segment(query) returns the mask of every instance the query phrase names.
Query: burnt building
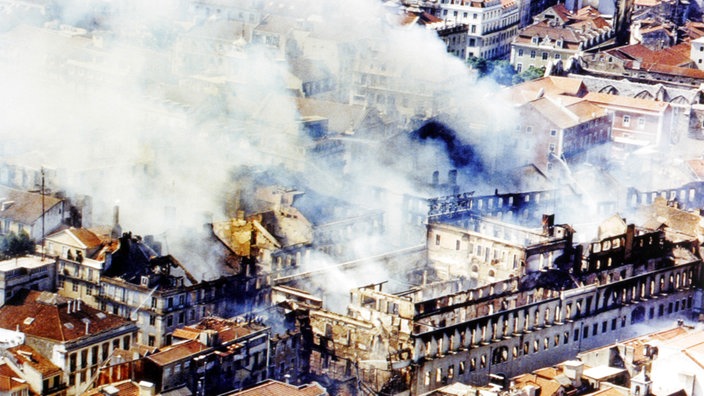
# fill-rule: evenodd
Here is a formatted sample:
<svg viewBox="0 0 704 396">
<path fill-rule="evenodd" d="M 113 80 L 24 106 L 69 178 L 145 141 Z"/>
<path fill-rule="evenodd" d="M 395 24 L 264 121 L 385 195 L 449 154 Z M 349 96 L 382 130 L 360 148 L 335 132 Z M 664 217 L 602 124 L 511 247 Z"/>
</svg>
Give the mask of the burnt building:
<svg viewBox="0 0 704 396">
<path fill-rule="evenodd" d="M 575 244 L 571 238 L 573 231 L 569 225 L 554 223 L 552 216 L 545 216 L 541 224 L 521 227 L 482 217 L 468 208 L 456 208 L 445 215 L 429 218 L 427 248 L 429 260 L 421 283 L 404 291 L 386 291 L 378 284 L 352 290 L 347 312 L 342 314 L 316 309 L 309 309 L 311 353 L 311 373 L 333 379 L 336 386 L 374 392 L 422 394 L 454 382 L 486 384 L 494 373 L 508 377 L 573 358 L 581 351 L 641 333 L 645 328 L 639 324 L 671 323 L 675 318 L 693 318 L 701 309 L 697 304 L 702 274 L 698 238 L 678 229 L 677 222 L 665 218 L 666 227 L 649 222 L 644 226 L 629 224 L 619 216 L 613 216 L 602 223 L 597 237 L 585 244 Z M 482 277 L 471 278 L 471 264 L 474 259 Z M 479 245 L 483 253 L 475 258 Z"/>
<path fill-rule="evenodd" d="M 223 265 L 220 278 L 209 280 L 196 278 L 185 265 L 171 255 L 159 255 L 159 244 L 126 232 L 119 240 L 119 247 L 106 258 L 106 270 L 100 275 L 100 291 L 94 298 L 99 309 L 136 321 L 140 329 L 137 342 L 145 346 L 158 347 L 171 344 L 172 334 L 175 329 L 198 322 L 208 316 L 215 314 L 226 314 L 231 310 L 229 287 L 233 274 L 232 269 Z"/>
<path fill-rule="evenodd" d="M 202 395 L 216 394 L 253 385 L 268 378 L 268 372 L 270 328 L 254 321 L 231 320 L 214 317 L 208 317 L 193 325 L 176 330 L 173 335 L 181 340 L 173 346 L 144 358 L 145 377 L 153 383 L 157 392 L 166 392 L 186 385 L 193 394 Z"/>
</svg>

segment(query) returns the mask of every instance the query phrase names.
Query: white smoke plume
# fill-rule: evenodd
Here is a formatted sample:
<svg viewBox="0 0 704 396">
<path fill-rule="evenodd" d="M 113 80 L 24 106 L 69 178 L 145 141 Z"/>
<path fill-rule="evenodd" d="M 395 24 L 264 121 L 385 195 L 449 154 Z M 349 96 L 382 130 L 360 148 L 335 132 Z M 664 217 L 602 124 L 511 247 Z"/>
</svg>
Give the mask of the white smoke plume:
<svg viewBox="0 0 704 396">
<path fill-rule="evenodd" d="M 92 2 L 73 0 L 47 7 L 43 20 L 30 19 L 19 11 L 7 12 L 2 22 L 0 72 L 1 157 L 17 163 L 28 161 L 55 170 L 53 182 L 70 196 L 87 195 L 93 197 L 92 224 L 110 224 L 113 205 L 119 203 L 121 228 L 141 234 L 154 234 L 165 242 L 165 248 L 176 255 L 184 241 L 201 231 L 204 222 L 229 216 L 223 203 L 231 198 L 231 170 L 244 165 L 261 167 L 306 166 L 301 147 L 309 143 L 302 134 L 295 102 L 287 84 L 290 68 L 284 56 L 289 44 L 313 59 L 317 52 L 293 41 L 273 50 L 271 45 L 253 43 L 253 24 L 230 20 L 224 15 L 206 15 L 197 7 L 208 2 Z M 435 33 L 415 26 L 398 27 L 398 11 L 374 0 L 325 2 L 240 2 L 262 14 L 284 16 L 310 27 L 299 34 L 344 36 L 335 59 L 321 48 L 316 54 L 336 73 L 360 66 L 342 64 L 349 59 L 386 69 L 395 88 L 435 97 L 434 105 L 417 110 L 425 117 L 443 113 L 454 114 L 452 126 L 463 141 L 475 145 L 477 154 L 496 157 L 495 143 L 513 120 L 511 107 L 487 99 L 487 93 L 498 90 L 494 85 L 476 85 L 462 61 L 449 55 Z M 417 194 L 419 182 L 427 183 L 433 170 L 453 168 L 443 145 L 430 141 L 425 148 L 406 147 L 409 153 L 380 138 L 373 155 L 348 167 L 348 175 L 326 174 L 334 183 L 323 183 L 317 176 L 308 183 L 333 196 L 357 198 L 362 203 L 373 199 L 354 196 L 356 184 L 385 186 L 395 193 L 389 202 L 369 202 L 369 206 L 393 209 L 402 193 Z M 461 181 L 476 183 L 489 181 L 482 174 L 460 174 Z M 217 271 L 203 259 L 204 273 Z M 343 82 L 358 76 L 341 76 Z M 398 222 L 393 214 L 387 221 Z"/>
</svg>

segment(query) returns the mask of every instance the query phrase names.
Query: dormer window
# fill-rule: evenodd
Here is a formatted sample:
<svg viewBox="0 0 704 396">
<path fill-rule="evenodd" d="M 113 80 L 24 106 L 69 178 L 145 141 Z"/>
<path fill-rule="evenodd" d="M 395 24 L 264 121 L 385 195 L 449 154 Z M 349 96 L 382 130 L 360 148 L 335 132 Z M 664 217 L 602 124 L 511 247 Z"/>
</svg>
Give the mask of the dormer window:
<svg viewBox="0 0 704 396">
<path fill-rule="evenodd" d="M 535 36 L 533 37 L 532 38 L 532 44 L 538 44 L 539 42 L 539 37 Z"/>
<path fill-rule="evenodd" d="M 563 46 L 563 40 L 564 39 L 560 38 L 556 40 L 556 47 L 562 48 Z"/>
</svg>

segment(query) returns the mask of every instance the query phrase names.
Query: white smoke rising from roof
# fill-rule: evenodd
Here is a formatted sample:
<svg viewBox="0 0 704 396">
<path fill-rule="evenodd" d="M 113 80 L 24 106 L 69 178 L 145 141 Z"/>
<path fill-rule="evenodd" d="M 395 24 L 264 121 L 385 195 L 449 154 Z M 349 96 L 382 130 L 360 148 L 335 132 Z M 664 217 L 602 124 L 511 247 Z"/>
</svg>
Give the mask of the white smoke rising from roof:
<svg viewBox="0 0 704 396">
<path fill-rule="evenodd" d="M 113 203 L 119 199 L 122 229 L 142 234 L 170 234 L 168 249 L 178 251 L 176 242 L 201 227 L 206 211 L 217 217 L 228 216 L 223 207 L 232 168 L 240 165 L 305 166 L 300 147 L 307 141 L 301 137 L 298 115 L 286 81 L 288 65 L 281 60 L 283 52 L 264 45 L 241 46 L 241 39 L 252 41 L 253 24 L 227 21 L 225 17 L 195 18 L 193 4 L 130 1 L 93 3 L 75 0 L 59 3 L 58 20 L 41 27 L 20 24 L 0 36 L 5 53 L 0 74 L 3 89 L 0 95 L 1 137 L 5 144 L 0 153 L 7 158 L 39 153 L 57 172 L 58 184 L 70 194 L 86 194 L 93 197 L 93 224 L 110 223 Z M 435 95 L 434 108 L 418 109 L 427 116 L 459 109 L 464 119 L 455 126 L 459 135 L 480 146 L 485 137 L 471 131 L 470 124 L 486 125 L 513 121 L 508 106 L 486 100 L 485 92 L 497 89 L 493 86 L 475 86 L 463 63 L 445 52 L 445 48 L 434 32 L 415 27 L 394 27 L 395 19 L 379 2 L 367 0 L 281 3 L 242 2 L 264 8 L 264 13 L 290 14 L 312 27 L 312 31 L 303 30 L 299 37 L 318 35 L 324 40 L 333 36 L 345 45 L 336 48 L 337 60 L 320 55 L 330 67 L 361 69 L 366 66 L 381 68 L 393 79 L 394 89 L 415 91 L 418 96 Z M 383 158 L 376 158 L 349 179 L 408 193 L 415 193 L 415 174 L 430 176 L 432 167 L 450 168 L 446 158 L 433 158 L 442 150 L 421 150 L 411 153 L 383 147 Z M 416 157 L 416 161 L 388 169 L 389 159 Z M 200 35 L 220 31 L 223 36 L 204 38 Z M 314 59 L 310 46 L 299 49 Z M 345 59 L 359 60 L 362 64 L 346 65 Z M 352 75 L 345 75 L 340 81 L 347 84 Z M 345 188 L 328 193 L 348 194 Z M 431 168 L 412 169 L 432 162 Z"/>
</svg>

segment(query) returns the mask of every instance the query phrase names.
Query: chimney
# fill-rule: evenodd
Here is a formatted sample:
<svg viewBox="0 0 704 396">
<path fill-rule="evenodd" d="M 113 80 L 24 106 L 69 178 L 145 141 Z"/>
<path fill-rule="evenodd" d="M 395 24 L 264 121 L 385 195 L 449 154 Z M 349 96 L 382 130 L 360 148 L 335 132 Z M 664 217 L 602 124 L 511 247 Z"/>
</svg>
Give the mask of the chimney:
<svg viewBox="0 0 704 396">
<path fill-rule="evenodd" d="M 457 170 L 453 170 L 455 169 L 448 171 L 448 183 L 451 185 L 456 185 L 457 183 Z"/>
<path fill-rule="evenodd" d="M 89 329 L 90 321 L 88 320 L 83 321 L 85 322 L 85 335 L 88 335 L 89 333 Z"/>
<path fill-rule="evenodd" d="M 547 235 L 548 236 L 553 236 L 554 232 L 554 214 L 543 214 L 542 219 L 543 234 Z"/>
<path fill-rule="evenodd" d="M 635 349 L 634 347 L 630 345 L 626 345 L 625 348 L 625 358 L 626 364 L 633 364 L 635 359 Z"/>
<path fill-rule="evenodd" d="M 76 311 L 80 311 L 81 309 L 81 300 L 79 299 L 76 300 L 76 305 L 75 309 Z"/>
<path fill-rule="evenodd" d="M 138 383 L 139 389 L 139 396 L 154 396 L 155 394 L 155 387 L 153 383 L 146 381 L 141 381 Z"/>
<path fill-rule="evenodd" d="M 635 224 L 627 224 L 626 237 L 624 243 L 624 259 L 629 263 L 631 258 L 632 252 L 632 248 L 634 244 L 635 228 Z"/>
<path fill-rule="evenodd" d="M 199 338 L 199 342 L 205 346 L 209 347 L 213 347 L 217 345 L 218 343 L 218 332 L 214 330 L 205 330 L 200 333 Z"/>
<path fill-rule="evenodd" d="M 70 314 L 72 310 L 72 300 L 69 300 L 67 306 L 67 313 Z"/>
<path fill-rule="evenodd" d="M 111 237 L 115 238 L 119 238 L 122 234 L 121 228 L 119 224 L 119 206 L 115 204 L 114 208 L 113 219 L 113 227 L 111 233 Z"/>
<path fill-rule="evenodd" d="M 583 362 L 576 360 L 572 360 L 564 362 L 563 367 L 563 372 L 565 376 L 571 380 L 574 387 L 578 389 L 581 385 L 581 379 L 583 372 Z"/>
</svg>

